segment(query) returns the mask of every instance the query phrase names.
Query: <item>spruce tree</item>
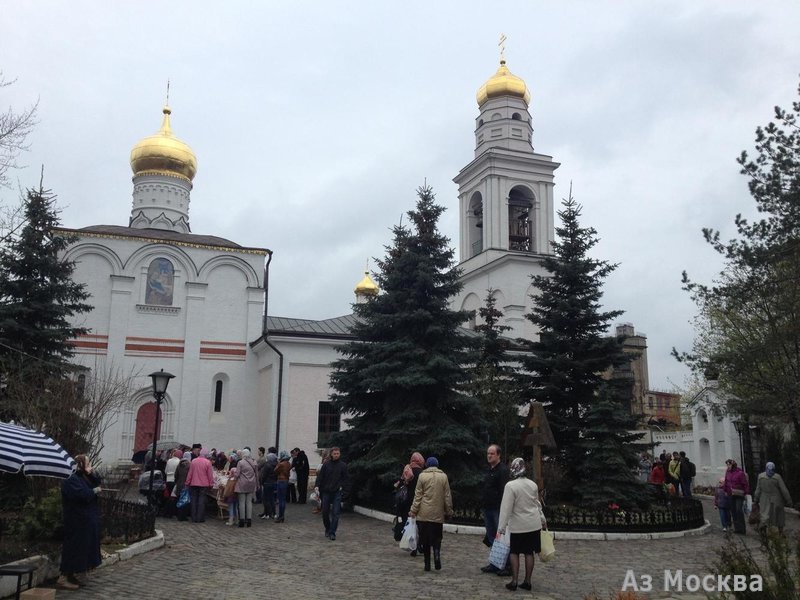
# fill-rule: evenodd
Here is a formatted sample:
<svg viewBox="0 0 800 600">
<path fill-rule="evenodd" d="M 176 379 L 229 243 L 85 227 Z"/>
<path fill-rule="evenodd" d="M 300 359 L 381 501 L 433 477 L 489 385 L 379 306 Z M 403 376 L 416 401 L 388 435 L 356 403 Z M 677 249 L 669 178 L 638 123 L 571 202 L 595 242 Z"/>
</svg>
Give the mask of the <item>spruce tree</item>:
<svg viewBox="0 0 800 600">
<path fill-rule="evenodd" d="M 621 315 L 623 311 L 603 311 L 600 304 L 603 280 L 618 266 L 590 257 L 588 253 L 599 242 L 595 228 L 582 228 L 579 222 L 581 208 L 570 195 L 558 213 L 561 223 L 556 229 L 558 240 L 553 243 L 554 255 L 544 258 L 543 265 L 549 275 L 532 275 L 532 283 L 539 293 L 532 296 L 533 308 L 526 316 L 539 330 L 539 339 L 535 341 L 519 340 L 529 351 L 521 358 L 524 368 L 520 383 L 524 400 L 536 400 L 543 403 L 558 447 L 558 458 L 569 486 L 580 482 L 580 469 L 586 457 L 580 439 L 587 426 L 587 411 L 597 398 L 597 394 L 605 382 L 604 375 L 615 366 L 620 366 L 632 358 L 623 352 L 622 340 L 605 335 L 611 321 Z"/>
<path fill-rule="evenodd" d="M 460 290 L 459 271 L 454 266 L 454 253 L 447 238 L 438 231 L 437 222 L 444 209 L 435 203 L 431 187 L 419 188 L 416 208 L 408 213 L 412 226 L 395 226 L 393 243 L 388 247 L 375 278 L 382 292 L 365 303 L 353 305 L 356 323 L 352 331 L 356 339 L 340 348 L 341 358 L 334 362 L 331 378 L 333 404 L 346 416 L 349 429 L 334 434 L 328 444 L 341 447 L 354 481 L 353 489 L 364 501 L 397 478 L 412 452 L 419 451 L 425 456 L 436 456 L 455 488 L 473 485 L 480 476 L 482 448 L 477 435 L 480 425 L 479 407 L 476 400 L 463 392 L 467 381 L 468 340 L 460 327 L 468 318 L 467 312 L 451 310 L 447 301 Z"/>
<path fill-rule="evenodd" d="M 59 219 L 54 195 L 41 187 L 37 190 L 28 190 L 25 202 L 25 224 L 18 237 L 9 241 L 0 251 L 0 358 L 3 377 L 7 379 L 27 379 L 31 385 L 45 385 L 45 379 L 62 377 L 71 370 L 69 360 L 74 354 L 68 341 L 89 330 L 71 324 L 70 319 L 73 315 L 90 311 L 92 307 L 85 303 L 89 295 L 82 286 L 71 279 L 75 264 L 60 257 L 74 239 L 58 231 Z"/>
<path fill-rule="evenodd" d="M 511 340 L 503 335 L 512 328 L 501 324 L 503 313 L 497 308 L 493 290 L 489 289 L 483 306 L 478 311 L 481 322 L 474 328 L 478 334 L 476 360 L 471 387 L 474 394 L 478 399 L 487 429 L 487 443 L 497 443 L 501 445 L 505 456 L 515 456 L 519 453 L 523 423 L 519 411 L 517 388 L 513 362 L 509 354 Z"/>
<path fill-rule="evenodd" d="M 640 508 L 646 506 L 649 498 L 646 488 L 638 478 L 639 457 L 634 443 L 641 439 L 643 434 L 629 432 L 637 428 L 638 417 L 630 412 L 631 385 L 629 380 L 613 377 L 602 385 L 597 395 L 586 411 L 585 428 L 578 446 L 585 454 L 578 470 L 580 483 L 575 489 L 581 505 L 606 508 L 615 504 L 624 509 Z"/>
</svg>

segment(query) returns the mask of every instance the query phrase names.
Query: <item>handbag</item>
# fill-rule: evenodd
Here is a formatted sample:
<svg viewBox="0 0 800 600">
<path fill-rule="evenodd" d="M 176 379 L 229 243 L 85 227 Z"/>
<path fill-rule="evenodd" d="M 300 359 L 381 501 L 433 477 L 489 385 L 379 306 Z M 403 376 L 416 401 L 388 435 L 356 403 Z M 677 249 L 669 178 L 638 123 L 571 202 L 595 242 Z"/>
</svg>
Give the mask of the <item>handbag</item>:
<svg viewBox="0 0 800 600">
<path fill-rule="evenodd" d="M 548 562 L 554 558 L 555 558 L 554 535 L 551 531 L 544 529 L 540 531 L 541 539 L 541 544 L 540 559 L 544 562 Z"/>
<path fill-rule="evenodd" d="M 418 533 L 416 521 L 415 517 L 409 517 L 403 531 L 399 545 L 401 549 L 410 552 L 417 549 L 418 539 Z"/>
<path fill-rule="evenodd" d="M 750 525 L 757 526 L 760 524 L 760 508 L 758 503 L 754 503 L 748 518 L 748 522 Z"/>
<path fill-rule="evenodd" d="M 229 478 L 224 487 L 223 492 L 223 496 L 222 494 L 223 499 L 227 499 L 231 497 L 235 494 L 235 488 L 236 482 L 233 478 Z"/>
<path fill-rule="evenodd" d="M 393 529 L 393 536 L 395 541 L 399 542 L 402 538 L 404 526 L 403 522 L 401 518 L 396 516 L 394 520 Z"/>
<path fill-rule="evenodd" d="M 188 487 L 185 486 L 182 490 L 180 495 L 176 503 L 176 508 L 181 508 L 186 505 L 190 503 L 190 499 Z"/>
<path fill-rule="evenodd" d="M 506 565 L 510 552 L 510 533 L 506 531 L 504 534 L 497 534 L 493 542 L 489 555 L 489 563 L 499 569 L 504 569 Z"/>
</svg>

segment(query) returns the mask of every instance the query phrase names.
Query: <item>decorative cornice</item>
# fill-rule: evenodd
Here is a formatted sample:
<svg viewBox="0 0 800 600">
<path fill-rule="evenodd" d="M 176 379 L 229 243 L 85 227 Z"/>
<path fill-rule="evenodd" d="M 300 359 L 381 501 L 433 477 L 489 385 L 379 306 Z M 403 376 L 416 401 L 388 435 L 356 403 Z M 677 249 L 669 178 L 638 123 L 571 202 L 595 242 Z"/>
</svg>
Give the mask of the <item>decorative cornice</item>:
<svg viewBox="0 0 800 600">
<path fill-rule="evenodd" d="M 142 171 L 133 176 L 132 181 L 136 181 L 137 178 L 145 176 L 160 176 L 177 179 L 177 180 L 182 181 L 188 184 L 190 189 L 192 188 L 192 183 L 189 178 L 179 174 L 167 171 L 157 170 L 145 170 L 147 171 Z"/>
<path fill-rule="evenodd" d="M 59 230 L 77 234 L 82 237 L 90 237 L 104 239 L 111 239 L 124 241 L 135 240 L 144 241 L 149 243 L 184 247 L 217 251 L 222 251 L 236 254 L 238 253 L 265 256 L 270 252 L 264 249 L 240 247 L 233 248 L 231 247 L 189 243 L 181 241 L 160 239 L 134 235 L 130 236 L 124 236 L 91 232 L 76 229 L 58 228 Z"/>
<path fill-rule="evenodd" d="M 180 307 L 171 306 L 151 305 L 136 304 L 137 311 L 144 313 L 152 313 L 159 314 L 178 315 L 180 312 Z"/>
</svg>

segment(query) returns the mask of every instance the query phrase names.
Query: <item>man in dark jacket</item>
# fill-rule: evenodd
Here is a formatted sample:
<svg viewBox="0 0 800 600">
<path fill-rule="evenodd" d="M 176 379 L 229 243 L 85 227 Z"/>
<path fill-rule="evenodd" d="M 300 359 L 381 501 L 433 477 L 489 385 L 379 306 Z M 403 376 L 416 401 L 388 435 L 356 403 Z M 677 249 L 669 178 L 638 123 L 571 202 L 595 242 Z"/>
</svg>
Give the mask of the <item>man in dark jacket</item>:
<svg viewBox="0 0 800 600">
<path fill-rule="evenodd" d="M 504 488 L 509 479 L 509 469 L 501 459 L 501 449 L 499 445 L 493 444 L 487 448 L 487 457 L 488 467 L 484 479 L 482 499 L 486 536 L 483 541 L 486 546 L 491 547 L 495 538 L 498 526 L 500 509 Z M 504 574 L 505 570 L 499 570 L 493 565 L 489 564 L 481 568 L 482 572 Z"/>
<path fill-rule="evenodd" d="M 321 497 L 323 522 L 325 529 L 325 534 L 331 541 L 335 540 L 341 508 L 342 494 L 349 484 L 347 466 L 341 459 L 341 450 L 337 447 L 332 447 L 329 461 L 324 463 L 317 474 L 316 487 Z"/>
<path fill-rule="evenodd" d="M 300 450 L 299 448 L 295 448 L 292 452 L 293 460 L 292 464 L 297 476 L 298 503 L 305 504 L 307 500 L 307 491 L 309 475 L 309 462 L 307 456 L 304 451 Z"/>
<path fill-rule="evenodd" d="M 692 486 L 692 481 L 696 473 L 696 467 L 689 459 L 684 451 L 679 452 L 680 458 L 680 464 L 679 468 L 681 489 L 683 497 L 691 498 L 692 494 L 691 490 Z"/>
</svg>

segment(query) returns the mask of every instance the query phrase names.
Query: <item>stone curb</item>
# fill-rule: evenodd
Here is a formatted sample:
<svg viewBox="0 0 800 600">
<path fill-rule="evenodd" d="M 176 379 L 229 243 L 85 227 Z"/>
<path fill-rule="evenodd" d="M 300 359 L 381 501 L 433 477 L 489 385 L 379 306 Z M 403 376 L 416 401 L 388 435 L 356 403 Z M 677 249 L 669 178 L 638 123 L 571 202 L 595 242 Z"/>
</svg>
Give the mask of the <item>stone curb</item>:
<svg viewBox="0 0 800 600">
<path fill-rule="evenodd" d="M 112 565 L 118 562 L 128 560 L 138 555 L 163 547 L 165 544 L 165 538 L 162 530 L 155 530 L 155 536 L 140 541 L 121 549 L 114 553 L 108 558 L 101 563 L 100 567 Z"/>
<path fill-rule="evenodd" d="M 165 545 L 165 538 L 162 530 L 156 530 L 155 536 L 132 544 L 113 553 L 100 564 L 97 568 L 103 568 L 134 557 L 140 554 L 160 548 Z M 46 556 L 38 555 L 10 563 L 5 566 L 35 563 L 37 568 L 34 574 L 33 585 L 37 586 L 55 578 L 59 575 L 59 563 L 52 561 Z M 0 581 L 0 598 L 14 596 L 16 588 L 16 577 L 3 577 Z"/>
<path fill-rule="evenodd" d="M 670 532 L 640 533 L 617 533 L 563 531 L 553 530 L 555 539 L 562 540 L 606 541 L 617 540 L 655 540 L 704 535 L 712 528 L 707 519 L 702 527 L 689 530 Z M 450 524 L 444 524 L 443 530 L 449 533 L 473 535 L 485 535 L 485 527 Z M 372 518 L 390 523 L 394 521 L 394 515 L 355 505 L 352 510 L 357 513 Z"/>
</svg>

